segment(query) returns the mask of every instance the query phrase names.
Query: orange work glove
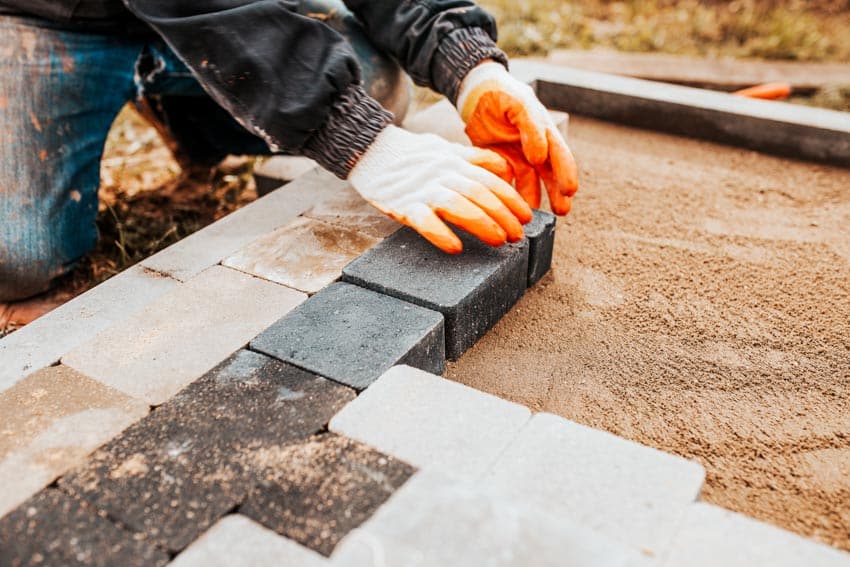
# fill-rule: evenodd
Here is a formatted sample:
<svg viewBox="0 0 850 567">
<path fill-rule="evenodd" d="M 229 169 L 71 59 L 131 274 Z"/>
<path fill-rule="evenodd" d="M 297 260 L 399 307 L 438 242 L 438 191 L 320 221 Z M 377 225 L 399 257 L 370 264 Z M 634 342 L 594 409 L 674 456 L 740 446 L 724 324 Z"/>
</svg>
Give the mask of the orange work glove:
<svg viewBox="0 0 850 567">
<path fill-rule="evenodd" d="M 519 241 L 525 236 L 521 225 L 531 221 L 532 211 L 513 187 L 497 174 L 505 176 L 510 168 L 500 156 L 490 151 L 451 143 L 435 135 L 411 133 L 391 125 L 383 130 L 358 161 L 348 177 L 352 187 L 381 212 L 414 229 L 436 246 L 448 253 L 462 252 L 462 242 L 443 221 L 456 225 L 492 246 Z"/>
<path fill-rule="evenodd" d="M 544 106 L 540 103 L 531 87 L 512 77 L 502 64 L 489 61 L 476 66 L 464 79 L 459 92 L 457 107 L 466 125 L 466 132 L 474 145 L 496 151 L 510 164 L 517 189 L 531 207 L 538 208 L 541 200 L 541 179 L 546 187 L 553 213 L 567 215 L 571 206 L 571 198 L 578 189 L 578 171 L 573 155 Z"/>
</svg>

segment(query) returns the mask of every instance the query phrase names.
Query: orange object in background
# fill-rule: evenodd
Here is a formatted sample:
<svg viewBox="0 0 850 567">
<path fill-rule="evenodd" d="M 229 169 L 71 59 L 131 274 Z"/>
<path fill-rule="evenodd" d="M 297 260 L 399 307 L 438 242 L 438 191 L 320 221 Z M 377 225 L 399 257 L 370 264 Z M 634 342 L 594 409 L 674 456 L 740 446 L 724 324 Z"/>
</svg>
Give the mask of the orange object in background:
<svg viewBox="0 0 850 567">
<path fill-rule="evenodd" d="M 792 86 L 788 83 L 769 83 L 751 87 L 734 92 L 733 95 L 737 96 L 767 100 L 778 100 L 788 98 L 792 92 Z"/>
</svg>

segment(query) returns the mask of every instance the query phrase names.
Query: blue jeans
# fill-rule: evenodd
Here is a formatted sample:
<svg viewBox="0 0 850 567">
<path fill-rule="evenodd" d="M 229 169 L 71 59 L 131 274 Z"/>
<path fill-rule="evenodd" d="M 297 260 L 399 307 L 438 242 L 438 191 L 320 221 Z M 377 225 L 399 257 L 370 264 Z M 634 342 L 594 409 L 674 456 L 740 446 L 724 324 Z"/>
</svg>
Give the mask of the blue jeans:
<svg viewBox="0 0 850 567">
<path fill-rule="evenodd" d="M 0 16 L 0 302 L 23 299 L 47 290 L 54 279 L 67 273 L 95 245 L 100 161 L 107 134 L 117 113 L 129 100 L 149 100 L 186 155 L 195 161 L 214 163 L 228 154 L 269 154 L 266 144 L 242 127 L 208 97 L 194 77 L 164 42 L 154 37 L 130 38 L 79 32 L 37 19 Z M 370 45 L 353 16 L 336 0 L 304 0 L 304 13 L 331 13 L 326 21 L 350 40 L 361 62 L 366 90 L 400 116 L 407 106 L 407 84 L 396 63 Z"/>
</svg>

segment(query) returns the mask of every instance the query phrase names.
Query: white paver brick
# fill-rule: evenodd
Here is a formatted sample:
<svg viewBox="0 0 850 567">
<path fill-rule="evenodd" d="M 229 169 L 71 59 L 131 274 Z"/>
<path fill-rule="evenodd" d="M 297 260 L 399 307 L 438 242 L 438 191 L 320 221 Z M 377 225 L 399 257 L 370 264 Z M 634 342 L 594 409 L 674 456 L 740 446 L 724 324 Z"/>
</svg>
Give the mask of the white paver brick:
<svg viewBox="0 0 850 567">
<path fill-rule="evenodd" d="M 225 260 L 224 265 L 310 294 L 315 293 L 340 277 L 343 268 L 354 259 L 378 243 L 378 239 L 355 230 L 309 218 L 300 217 L 289 224 L 253 242 Z"/>
<path fill-rule="evenodd" d="M 458 482 L 433 471 L 420 471 L 401 488 L 378 510 L 374 516 L 340 543 L 331 558 L 335 567 L 351 567 L 367 565 L 466 567 L 472 565 L 534 567 L 571 567 L 576 566 L 609 567 L 633 564 L 636 552 L 571 522 L 552 518 L 545 513 L 492 497 L 471 482 Z"/>
<path fill-rule="evenodd" d="M 0 516 L 4 515 L 83 460 L 89 453 L 147 414 L 149 409 L 146 404 L 82 375 L 67 367 L 56 366 L 43 369 L 23 379 L 0 395 L 0 488 Z"/>
<path fill-rule="evenodd" d="M 21 329 L 0 340 L 0 391 L 4 390 L 31 373 L 58 362 L 62 356 L 79 345 L 90 340 L 108 326 L 130 316 L 158 297 L 177 286 L 178 281 L 136 265 L 68 302 Z"/>
<path fill-rule="evenodd" d="M 792 533 L 709 504 L 695 503 L 687 511 L 684 522 L 676 537 L 666 565 L 673 567 L 683 566 L 694 567 L 750 567 L 759 566 L 782 567 L 850 567 L 850 555 L 834 548 L 811 541 Z"/>
<path fill-rule="evenodd" d="M 209 267 L 216 264 L 259 237 L 288 223 L 319 202 L 331 196 L 344 187 L 345 183 L 324 170 L 316 169 L 305 174 L 300 178 L 197 232 L 143 261 L 143 265 L 171 276 L 181 281 L 187 281 Z"/>
<path fill-rule="evenodd" d="M 238 566 L 263 567 L 326 567 L 330 565 L 329 561 L 321 555 L 240 515 L 230 515 L 216 523 L 202 536 L 176 557 L 169 565 L 176 567 L 234 567 Z"/>
<path fill-rule="evenodd" d="M 369 235 L 382 239 L 387 237 L 399 229 L 402 225 L 386 216 L 376 209 L 355 191 L 352 186 L 348 185 L 328 199 L 317 204 L 305 213 L 304 216 L 354 229 Z"/>
<path fill-rule="evenodd" d="M 63 363 L 101 382 L 154 405 L 161 404 L 185 386 L 205 373 L 303 301 L 307 296 L 291 289 L 220 266 L 215 266 L 162 297 L 134 316 L 107 329 L 92 340 L 63 357 Z"/>
<path fill-rule="evenodd" d="M 435 468 L 457 477 L 473 479 L 481 476 L 528 421 L 531 415 L 527 408 L 408 366 L 396 366 L 387 372 L 331 420 L 330 431 L 354 438 L 421 468 Z"/>
<path fill-rule="evenodd" d="M 509 446 L 485 479 L 485 484 L 493 493 L 542 507 L 557 517 L 567 518 L 632 546 L 651 556 L 662 557 L 683 517 L 686 509 L 699 495 L 705 472 L 699 464 L 548 414 L 536 414 Z"/>
</svg>

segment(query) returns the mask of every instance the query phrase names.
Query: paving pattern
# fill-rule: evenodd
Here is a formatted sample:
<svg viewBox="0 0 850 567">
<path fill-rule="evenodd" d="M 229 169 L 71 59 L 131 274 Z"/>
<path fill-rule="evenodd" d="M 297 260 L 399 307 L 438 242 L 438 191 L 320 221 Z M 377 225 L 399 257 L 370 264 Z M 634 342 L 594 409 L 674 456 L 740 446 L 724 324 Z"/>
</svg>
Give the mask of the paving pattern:
<svg viewBox="0 0 850 567">
<path fill-rule="evenodd" d="M 355 197 L 350 188 L 327 174 L 312 170 L 294 182 L 153 257 L 0 343 L 0 478 L 0 565 L 174 565 L 415 566 L 850 565 L 848 555 L 697 501 L 705 472 L 695 463 L 550 415 L 542 414 L 441 378 L 446 358 L 455 358 L 485 333 L 550 268 L 555 219 L 538 211 L 523 243 L 492 250 L 465 237 L 466 251 L 460 258 L 440 255 L 407 228 L 396 231 Z M 303 272 L 304 261 L 318 268 Z"/>
</svg>

